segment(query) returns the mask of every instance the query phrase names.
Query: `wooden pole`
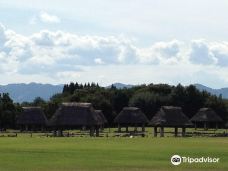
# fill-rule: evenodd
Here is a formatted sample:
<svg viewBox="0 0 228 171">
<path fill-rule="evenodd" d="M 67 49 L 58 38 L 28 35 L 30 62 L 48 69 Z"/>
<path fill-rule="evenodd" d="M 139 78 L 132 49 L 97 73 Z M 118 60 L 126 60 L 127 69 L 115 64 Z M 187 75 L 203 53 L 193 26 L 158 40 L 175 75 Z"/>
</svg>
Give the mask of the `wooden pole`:
<svg viewBox="0 0 228 171">
<path fill-rule="evenodd" d="M 119 123 L 118 126 L 118 132 L 121 132 L 121 127 Z"/>
<path fill-rule="evenodd" d="M 128 126 L 126 126 L 126 132 L 128 132 Z"/>
<path fill-rule="evenodd" d="M 179 136 L 178 135 L 178 127 L 175 127 L 175 137 Z"/>
<path fill-rule="evenodd" d="M 53 137 L 56 137 L 56 130 L 54 130 L 53 133 Z"/>
<path fill-rule="evenodd" d="M 154 127 L 154 137 L 157 137 L 157 127 Z"/>
<path fill-rule="evenodd" d="M 208 123 L 204 122 L 204 130 L 207 130 L 207 124 Z"/>
<path fill-rule="evenodd" d="M 137 124 L 135 124 L 134 131 L 137 132 Z"/>
<path fill-rule="evenodd" d="M 25 125 L 25 130 L 28 131 L 28 125 Z"/>
<path fill-rule="evenodd" d="M 216 121 L 216 131 L 218 128 L 218 123 Z"/>
<path fill-rule="evenodd" d="M 99 127 L 97 125 L 96 130 L 96 137 L 99 137 Z"/>
<path fill-rule="evenodd" d="M 142 132 L 145 132 L 145 124 L 143 124 L 142 127 Z"/>
<path fill-rule="evenodd" d="M 160 130 L 160 137 L 164 137 L 164 127 L 161 127 Z"/>
<path fill-rule="evenodd" d="M 182 129 L 182 137 L 185 137 L 186 132 L 186 128 L 184 126 Z"/>
<path fill-rule="evenodd" d="M 94 126 L 91 126 L 90 129 L 90 136 L 93 137 L 94 135 Z"/>
</svg>

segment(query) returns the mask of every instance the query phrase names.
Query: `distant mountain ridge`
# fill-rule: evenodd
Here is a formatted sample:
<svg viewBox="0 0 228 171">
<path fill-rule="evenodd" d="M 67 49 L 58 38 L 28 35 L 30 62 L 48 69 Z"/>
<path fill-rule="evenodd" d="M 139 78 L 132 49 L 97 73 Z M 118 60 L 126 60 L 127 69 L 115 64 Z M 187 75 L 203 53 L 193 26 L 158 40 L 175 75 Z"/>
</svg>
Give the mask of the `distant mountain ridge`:
<svg viewBox="0 0 228 171">
<path fill-rule="evenodd" d="M 49 84 L 31 83 L 27 84 L 21 83 L 20 84 L 16 84 L 0 85 L 0 93 L 9 93 L 10 97 L 15 101 L 13 102 L 18 102 L 20 103 L 25 101 L 30 102 L 32 102 L 36 97 L 40 97 L 44 99 L 45 100 L 49 100 L 51 96 L 55 95 L 54 94 L 62 92 L 63 86 L 64 85 L 53 85 Z"/>
<path fill-rule="evenodd" d="M 113 84 L 106 87 L 106 88 L 110 88 L 112 85 L 118 89 L 129 88 L 133 87 L 134 85 L 129 84 L 117 83 L 113 83 Z"/>
<path fill-rule="evenodd" d="M 201 84 L 194 84 L 194 85 L 198 90 L 203 91 L 203 90 L 208 92 L 212 94 L 217 96 L 222 95 L 222 96 L 224 99 L 228 99 L 228 88 L 215 89 L 205 86 Z"/>
<path fill-rule="evenodd" d="M 61 93 L 63 89 L 63 85 L 42 84 L 38 83 L 31 83 L 27 84 L 21 83 L 20 84 L 16 84 L 0 85 L 0 93 L 9 93 L 11 98 L 15 101 L 13 102 L 18 102 L 20 103 L 25 101 L 30 102 L 32 102 L 36 97 L 40 97 L 44 99 L 45 100 L 49 100 L 54 94 Z M 205 86 L 201 84 L 194 84 L 198 90 L 202 91 L 204 90 L 210 93 L 218 96 L 221 94 L 224 99 L 228 99 L 228 88 L 215 89 Z M 136 85 L 118 83 L 114 83 L 111 85 L 114 85 L 117 89 L 130 88 Z M 112 86 L 110 85 L 105 88 L 109 88 Z"/>
</svg>

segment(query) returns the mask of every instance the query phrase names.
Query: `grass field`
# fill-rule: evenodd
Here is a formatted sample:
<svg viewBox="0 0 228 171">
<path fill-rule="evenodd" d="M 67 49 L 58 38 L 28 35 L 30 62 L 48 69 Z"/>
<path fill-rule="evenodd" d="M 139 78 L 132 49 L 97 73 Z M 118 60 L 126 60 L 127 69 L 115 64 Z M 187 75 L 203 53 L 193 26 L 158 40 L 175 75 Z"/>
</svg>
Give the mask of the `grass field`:
<svg viewBox="0 0 228 171">
<path fill-rule="evenodd" d="M 71 138 L 31 137 L 0 137 L 0 171 L 36 171 L 40 170 L 45 171 L 52 171 L 95 170 L 106 170 L 110 171 L 119 170 L 133 171 L 144 170 L 203 170 L 228 170 L 228 138 L 174 138 L 170 137 L 162 138 L 154 138 L 150 137 L 142 138 L 110 138 Z M 174 154 L 178 154 L 183 156 L 196 157 L 208 156 L 211 157 L 220 157 L 220 162 L 216 164 L 187 164 L 185 163 L 178 166 L 173 166 L 170 162 L 170 157 Z"/>
</svg>

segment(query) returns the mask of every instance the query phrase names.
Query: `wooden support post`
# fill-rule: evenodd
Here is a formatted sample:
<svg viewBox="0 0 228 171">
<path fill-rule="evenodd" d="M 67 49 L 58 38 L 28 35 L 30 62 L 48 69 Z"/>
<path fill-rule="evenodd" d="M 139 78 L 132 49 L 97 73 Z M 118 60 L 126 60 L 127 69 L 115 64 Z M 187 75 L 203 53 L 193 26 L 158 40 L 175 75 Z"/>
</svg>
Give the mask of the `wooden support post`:
<svg viewBox="0 0 228 171">
<path fill-rule="evenodd" d="M 204 130 L 207 130 L 207 124 L 208 123 L 204 122 Z"/>
<path fill-rule="evenodd" d="M 178 127 L 175 127 L 175 137 L 179 136 L 178 135 Z"/>
<path fill-rule="evenodd" d="M 53 137 L 56 137 L 57 133 L 56 135 L 56 130 L 54 130 L 53 133 Z"/>
<path fill-rule="evenodd" d="M 93 125 L 90 129 L 90 136 L 93 137 L 94 135 L 94 127 Z"/>
<path fill-rule="evenodd" d="M 194 124 L 195 130 L 197 130 L 197 126 L 195 121 Z"/>
<path fill-rule="evenodd" d="M 185 137 L 186 133 L 186 128 L 184 126 L 182 129 L 182 137 Z"/>
<path fill-rule="evenodd" d="M 25 125 L 25 130 L 28 131 L 28 125 Z"/>
<path fill-rule="evenodd" d="M 218 123 L 216 121 L 216 131 L 218 128 Z"/>
<path fill-rule="evenodd" d="M 128 126 L 126 126 L 126 132 L 128 132 Z"/>
<path fill-rule="evenodd" d="M 118 132 L 121 132 L 121 127 L 119 123 L 118 126 Z"/>
<path fill-rule="evenodd" d="M 157 127 L 154 127 L 154 137 L 157 137 Z"/>
<path fill-rule="evenodd" d="M 135 124 L 134 131 L 135 132 L 137 132 L 137 124 Z"/>
<path fill-rule="evenodd" d="M 160 130 L 160 137 L 164 137 L 164 127 L 161 127 Z"/>
<path fill-rule="evenodd" d="M 99 137 L 99 127 L 97 125 L 96 130 L 96 137 Z"/>
<path fill-rule="evenodd" d="M 41 130 L 43 133 L 45 129 L 43 125 L 41 125 Z"/>
<path fill-rule="evenodd" d="M 145 125 L 143 123 L 142 128 L 142 132 L 145 132 Z"/>
</svg>

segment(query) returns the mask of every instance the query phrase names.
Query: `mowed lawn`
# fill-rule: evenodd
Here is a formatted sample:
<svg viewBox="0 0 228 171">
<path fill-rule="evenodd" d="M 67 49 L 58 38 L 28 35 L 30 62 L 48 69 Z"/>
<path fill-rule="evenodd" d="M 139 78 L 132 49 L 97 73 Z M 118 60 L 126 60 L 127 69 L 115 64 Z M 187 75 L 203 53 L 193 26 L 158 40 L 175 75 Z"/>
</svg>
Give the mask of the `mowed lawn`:
<svg viewBox="0 0 228 171">
<path fill-rule="evenodd" d="M 160 138 L 154 138 L 150 137 L 142 138 L 76 138 L 69 138 L 31 137 L 19 137 L 15 138 L 11 137 L 2 137 L 0 140 L 0 171 L 36 171 L 40 170 L 45 171 L 69 171 L 78 170 L 82 171 L 95 170 L 106 170 L 110 171 L 119 170 L 134 171 L 143 170 L 221 170 L 228 171 L 228 138 L 176 138 L 172 137 Z M 220 157 L 220 162 L 217 164 L 182 164 L 178 166 L 173 166 L 170 162 L 170 157 L 174 154 L 178 154 L 183 156 L 196 157 L 208 156 L 211 157 Z"/>
</svg>

